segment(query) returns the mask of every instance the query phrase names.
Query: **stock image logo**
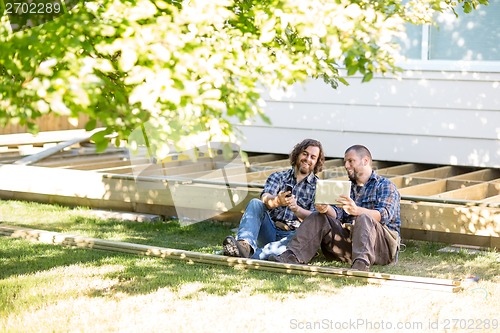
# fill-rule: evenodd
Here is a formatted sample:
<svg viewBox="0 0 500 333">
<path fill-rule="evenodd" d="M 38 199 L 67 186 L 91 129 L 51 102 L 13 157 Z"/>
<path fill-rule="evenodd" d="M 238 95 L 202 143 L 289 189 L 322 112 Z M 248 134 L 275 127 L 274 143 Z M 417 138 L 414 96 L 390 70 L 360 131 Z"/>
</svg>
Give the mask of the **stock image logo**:
<svg viewBox="0 0 500 333">
<path fill-rule="evenodd" d="M 39 26 L 69 12 L 73 7 L 77 5 L 80 0 L 0 0 L 0 7 L 2 12 L 2 16 L 6 15 L 13 32 L 28 29 Z"/>
<path fill-rule="evenodd" d="M 157 147 L 149 147 L 147 143 L 156 142 L 150 138 L 155 135 L 155 130 L 146 124 L 145 130 L 137 129 L 129 136 L 129 141 L 137 144 L 130 154 L 130 160 L 135 182 L 135 196 L 146 196 L 152 200 L 167 206 L 173 206 L 177 217 L 181 225 L 188 225 L 204 221 L 225 212 L 232 211 L 243 203 L 248 194 L 246 166 L 240 153 L 239 145 L 222 142 L 208 142 L 183 151 L 171 151 L 163 156 L 156 156 Z"/>
</svg>

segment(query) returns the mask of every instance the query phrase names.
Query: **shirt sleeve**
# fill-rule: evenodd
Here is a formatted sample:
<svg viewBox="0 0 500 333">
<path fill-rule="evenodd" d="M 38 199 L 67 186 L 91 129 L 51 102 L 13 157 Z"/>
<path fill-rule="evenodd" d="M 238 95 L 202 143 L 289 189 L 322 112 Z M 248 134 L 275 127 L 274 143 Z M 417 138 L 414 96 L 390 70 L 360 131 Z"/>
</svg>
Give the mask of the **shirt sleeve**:
<svg viewBox="0 0 500 333">
<path fill-rule="evenodd" d="M 263 190 L 261 193 L 261 198 L 264 193 L 268 193 L 272 195 L 277 195 L 279 191 L 280 187 L 281 181 L 280 173 L 276 172 L 270 175 L 267 179 Z"/>
<path fill-rule="evenodd" d="M 381 216 L 381 224 L 387 224 L 392 221 L 395 220 L 400 202 L 400 195 L 396 187 L 393 183 L 386 179 L 379 185 L 377 192 L 378 192 L 378 198 L 376 206 L 373 208 L 380 212 Z"/>
</svg>

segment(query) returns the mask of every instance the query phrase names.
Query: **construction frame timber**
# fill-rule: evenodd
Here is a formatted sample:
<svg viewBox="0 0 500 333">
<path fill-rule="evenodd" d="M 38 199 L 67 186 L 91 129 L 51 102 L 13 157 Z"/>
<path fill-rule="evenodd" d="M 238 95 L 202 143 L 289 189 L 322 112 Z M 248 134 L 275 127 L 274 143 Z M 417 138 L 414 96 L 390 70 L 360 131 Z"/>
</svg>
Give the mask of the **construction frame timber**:
<svg viewBox="0 0 500 333">
<path fill-rule="evenodd" d="M 191 263 L 199 263 L 228 266 L 239 268 L 300 275 L 321 276 L 331 278 L 343 278 L 354 279 L 373 284 L 395 286 L 450 292 L 458 292 L 464 289 L 461 279 L 444 279 L 401 275 L 382 273 L 357 271 L 349 269 L 297 264 L 286 264 L 262 260 L 230 257 L 161 247 L 99 239 L 26 228 L 4 225 L 0 225 L 0 235 L 40 242 L 47 244 L 61 245 L 82 248 L 96 249 L 117 252 L 179 260 Z"/>
<path fill-rule="evenodd" d="M 64 131 L 58 135 L 41 133 L 37 138 L 24 137 L 20 134 L 0 136 L 0 198 L 32 201 L 170 216 L 177 216 L 187 221 L 195 222 L 207 219 L 238 222 L 247 203 L 253 198 L 259 197 L 266 179 L 273 172 L 290 168 L 288 156 L 280 154 L 253 154 L 248 151 L 248 160 L 244 163 L 236 150 L 230 160 L 225 159 L 221 146 L 215 145 L 211 152 L 199 150 L 194 154 L 174 153 L 159 161 L 152 161 L 143 150 L 134 155 L 122 147 L 112 147 L 98 154 L 82 132 Z M 468 245 L 500 249 L 500 169 L 461 166 L 408 163 L 400 161 L 374 161 L 374 167 L 378 173 L 391 179 L 396 185 L 402 197 L 401 206 L 402 238 Z M 318 176 L 323 179 L 347 179 L 343 158 L 327 158 L 323 170 Z M 63 148 L 56 152 L 55 145 Z"/>
</svg>

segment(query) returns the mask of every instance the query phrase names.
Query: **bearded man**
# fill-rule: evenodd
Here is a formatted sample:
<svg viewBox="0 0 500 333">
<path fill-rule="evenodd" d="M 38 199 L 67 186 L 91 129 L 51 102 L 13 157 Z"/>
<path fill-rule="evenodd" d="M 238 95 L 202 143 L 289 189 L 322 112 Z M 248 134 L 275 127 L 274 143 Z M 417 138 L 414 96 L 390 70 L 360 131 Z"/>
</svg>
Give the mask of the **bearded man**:
<svg viewBox="0 0 500 333">
<path fill-rule="evenodd" d="M 322 170 L 325 158 L 321 143 L 313 139 L 306 139 L 295 145 L 289 156 L 291 168 L 287 170 L 273 173 L 269 176 L 259 199 L 253 199 L 249 202 L 241 219 L 236 237 L 228 236 L 223 240 L 223 249 L 224 255 L 236 257 L 266 259 L 271 255 L 279 255 L 286 249 L 286 245 L 299 227 L 302 221 L 315 210 L 314 201 L 317 178 L 316 174 Z"/>
</svg>

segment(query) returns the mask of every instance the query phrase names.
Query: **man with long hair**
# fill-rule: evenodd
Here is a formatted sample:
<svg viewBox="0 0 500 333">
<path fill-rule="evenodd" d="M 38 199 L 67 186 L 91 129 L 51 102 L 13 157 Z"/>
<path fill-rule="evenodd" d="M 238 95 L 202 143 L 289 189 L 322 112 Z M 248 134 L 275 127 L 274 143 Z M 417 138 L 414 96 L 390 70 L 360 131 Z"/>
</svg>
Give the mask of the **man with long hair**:
<svg viewBox="0 0 500 333">
<path fill-rule="evenodd" d="M 385 265 L 396 261 L 400 237 L 400 195 L 395 185 L 388 179 L 377 174 L 372 167 L 372 157 L 370 151 L 363 145 L 354 145 L 347 149 L 344 156 L 344 166 L 351 181 L 351 190 L 350 197 L 341 196 L 336 205 L 315 204 L 317 212 L 308 216 L 303 222 L 301 227 L 287 246 L 287 250 L 280 255 L 270 257 L 269 260 L 286 263 L 304 264 L 309 262 L 315 255 L 320 247 L 327 259 L 351 263 L 354 270 L 369 271 L 371 264 Z"/>
<path fill-rule="evenodd" d="M 321 143 L 313 139 L 306 139 L 296 144 L 289 156 L 291 168 L 287 170 L 273 173 L 267 178 L 265 186 L 259 199 L 252 199 L 247 206 L 241 220 L 236 237 L 228 236 L 223 240 L 223 247 L 224 255 L 247 258 L 266 259 L 271 255 L 278 255 L 286 249 L 286 245 L 300 225 L 302 221 L 315 210 L 314 201 L 316 188 L 317 174 L 322 170 L 325 158 Z"/>
</svg>

